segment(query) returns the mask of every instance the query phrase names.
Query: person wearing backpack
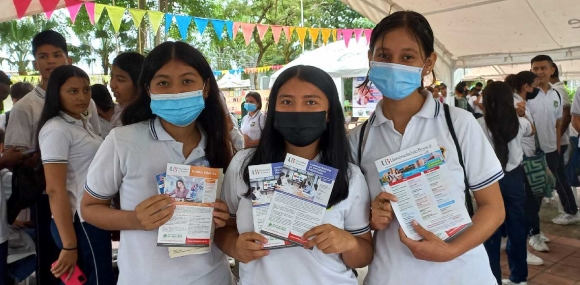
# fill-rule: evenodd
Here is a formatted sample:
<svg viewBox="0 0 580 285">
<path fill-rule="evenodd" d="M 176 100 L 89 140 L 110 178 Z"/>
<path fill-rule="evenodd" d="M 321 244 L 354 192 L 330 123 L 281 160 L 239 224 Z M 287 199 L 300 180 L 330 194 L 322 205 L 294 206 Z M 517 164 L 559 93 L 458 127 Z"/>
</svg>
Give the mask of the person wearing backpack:
<svg viewBox="0 0 580 285">
<path fill-rule="evenodd" d="M 496 284 L 483 243 L 494 233 L 504 220 L 505 212 L 498 182 L 503 176 L 503 169 L 492 148 L 472 114 L 463 110 L 440 103 L 424 90 L 422 82 L 425 76 L 432 75 L 437 56 L 434 50 L 434 34 L 425 16 L 412 11 L 398 11 L 381 20 L 372 31 L 368 55 L 370 63 L 370 72 L 362 87 L 368 86 L 370 80 L 383 95 L 373 114 L 366 123 L 350 131 L 349 138 L 353 160 L 358 164 L 363 172 L 373 200 L 371 206 L 371 227 L 374 231 L 375 254 L 369 268 L 364 284 L 371 285 L 429 284 L 434 285 L 462 284 L 479 285 Z M 382 190 L 375 161 L 435 138 L 441 149 L 449 170 L 448 190 L 460 203 L 471 202 L 469 188 L 473 191 L 478 208 L 472 219 L 474 224 L 450 242 L 445 242 L 415 222 L 415 230 L 424 238 L 420 241 L 411 240 L 404 234 L 391 206 L 396 197 Z"/>
</svg>

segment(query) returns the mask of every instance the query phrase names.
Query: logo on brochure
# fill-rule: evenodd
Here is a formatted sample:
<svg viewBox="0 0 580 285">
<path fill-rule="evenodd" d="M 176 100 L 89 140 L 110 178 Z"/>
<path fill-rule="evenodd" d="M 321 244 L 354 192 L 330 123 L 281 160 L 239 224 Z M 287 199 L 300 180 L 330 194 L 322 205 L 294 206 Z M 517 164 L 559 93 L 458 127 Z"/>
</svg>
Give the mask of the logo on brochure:
<svg viewBox="0 0 580 285">
<path fill-rule="evenodd" d="M 266 174 L 270 174 L 271 172 L 271 168 L 269 166 L 266 168 L 252 168 L 250 172 L 252 176 L 258 176 Z"/>
<path fill-rule="evenodd" d="M 169 165 L 168 170 L 174 174 L 180 175 L 184 175 L 188 176 L 190 173 L 190 167 L 171 166 L 170 166 Z"/>
</svg>

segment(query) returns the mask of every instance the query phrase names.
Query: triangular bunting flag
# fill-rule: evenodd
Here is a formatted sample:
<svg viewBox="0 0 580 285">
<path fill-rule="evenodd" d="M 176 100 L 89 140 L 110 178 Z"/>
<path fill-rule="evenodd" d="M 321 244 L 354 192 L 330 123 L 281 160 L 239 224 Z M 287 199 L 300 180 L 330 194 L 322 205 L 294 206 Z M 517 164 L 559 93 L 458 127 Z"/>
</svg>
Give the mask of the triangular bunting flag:
<svg viewBox="0 0 580 285">
<path fill-rule="evenodd" d="M 353 29 L 343 29 L 342 32 L 342 37 L 345 43 L 346 47 L 350 46 L 349 45 L 349 43 L 352 37 L 353 31 Z"/>
<path fill-rule="evenodd" d="M 364 32 L 366 40 L 367 45 L 370 44 L 370 40 L 372 32 L 372 29 L 365 29 Z"/>
<path fill-rule="evenodd" d="M 322 29 L 318 28 L 309 28 L 309 33 L 312 43 L 314 44 L 318 38 L 319 32 Z"/>
<path fill-rule="evenodd" d="M 286 37 L 286 40 L 289 42 L 291 39 L 290 27 L 288 26 L 283 26 L 282 29 Z"/>
<path fill-rule="evenodd" d="M 303 47 L 304 47 L 305 37 L 306 36 L 307 28 L 303 27 L 296 27 L 296 31 L 299 38 L 300 42 L 302 46 Z"/>
<path fill-rule="evenodd" d="M 178 15 L 174 15 L 179 31 L 183 41 L 185 41 L 187 38 L 189 25 L 191 24 L 192 18 L 191 16 Z"/>
<path fill-rule="evenodd" d="M 65 0 L 66 5 L 69 12 L 69 16 L 71 20 L 71 21 L 74 25 L 77 16 L 81 8 L 82 4 L 83 3 L 77 0 Z"/>
<path fill-rule="evenodd" d="M 336 41 L 338 40 L 338 34 L 337 29 L 332 29 L 332 32 L 333 40 Z"/>
<path fill-rule="evenodd" d="M 261 24 L 257 24 L 257 28 L 259 35 L 260 40 L 264 40 L 263 39 L 270 26 L 268 25 Z"/>
<path fill-rule="evenodd" d="M 129 11 L 132 17 L 132 19 L 136 27 L 139 28 L 144 17 L 147 11 L 146 10 L 136 9 L 129 9 Z"/>
<path fill-rule="evenodd" d="M 249 45 L 251 39 L 255 26 L 255 24 L 249 23 L 241 23 L 241 26 L 244 37 L 247 46 L 248 45 Z"/>
<path fill-rule="evenodd" d="M 215 32 L 219 40 L 222 40 L 222 33 L 226 22 L 223 20 L 212 19 L 211 21 Z"/>
<path fill-rule="evenodd" d="M 163 12 L 155 11 L 147 11 L 151 28 L 152 28 L 153 34 L 157 34 L 159 28 L 162 20 L 163 19 L 165 14 Z"/>
<path fill-rule="evenodd" d="M 89 20 L 92 25 L 96 24 L 95 23 L 95 3 L 93 2 L 85 2 L 84 5 L 85 8 L 89 17 Z"/>
<path fill-rule="evenodd" d="M 334 35 L 335 37 L 335 41 L 337 41 L 341 39 L 342 37 L 342 30 L 344 29 L 336 29 L 336 34 Z"/>
<path fill-rule="evenodd" d="M 239 22 L 234 22 L 232 32 L 233 39 L 235 39 L 241 25 L 241 23 Z"/>
<path fill-rule="evenodd" d="M 14 7 L 15 7 L 18 19 L 22 18 L 26 13 L 26 12 L 32 1 L 33 0 L 13 0 Z"/>
<path fill-rule="evenodd" d="M 174 15 L 172 14 L 166 13 L 165 16 L 165 31 L 166 35 L 168 33 L 173 21 Z"/>
<path fill-rule="evenodd" d="M 193 19 L 200 34 L 203 34 L 209 22 L 209 19 L 205 18 L 201 18 L 195 17 Z"/>
<path fill-rule="evenodd" d="M 363 29 L 355 29 L 354 32 L 356 41 L 358 42 L 363 32 Z"/>
<path fill-rule="evenodd" d="M 276 44 L 278 44 L 282 30 L 282 26 L 277 26 L 273 25 L 271 26 L 273 37 L 273 38 Z"/>
<path fill-rule="evenodd" d="M 40 3 L 47 18 L 48 19 L 50 19 L 52 15 L 52 14 L 60 1 L 61 0 L 40 0 Z"/>
<path fill-rule="evenodd" d="M 120 32 L 119 31 L 122 20 L 125 13 L 125 8 L 121 7 L 111 6 L 106 6 L 109 18 L 116 33 Z"/>
<path fill-rule="evenodd" d="M 228 21 L 225 21 L 226 28 L 228 35 L 229 38 L 232 39 L 234 38 L 233 30 L 234 22 L 232 21 L 226 20 Z"/>
<path fill-rule="evenodd" d="M 94 20 L 97 24 L 100 19 L 104 10 L 105 7 L 106 6 L 101 4 L 95 3 L 94 16 Z M 85 4 L 86 6 L 86 3 Z"/>
<path fill-rule="evenodd" d="M 331 34 L 331 29 L 326 28 L 322 28 L 324 29 L 321 29 L 322 39 L 324 44 L 328 44 L 327 43 Z"/>
<path fill-rule="evenodd" d="M 289 27 L 289 32 L 290 38 L 291 38 L 293 34 L 296 27 L 292 26 Z"/>
</svg>

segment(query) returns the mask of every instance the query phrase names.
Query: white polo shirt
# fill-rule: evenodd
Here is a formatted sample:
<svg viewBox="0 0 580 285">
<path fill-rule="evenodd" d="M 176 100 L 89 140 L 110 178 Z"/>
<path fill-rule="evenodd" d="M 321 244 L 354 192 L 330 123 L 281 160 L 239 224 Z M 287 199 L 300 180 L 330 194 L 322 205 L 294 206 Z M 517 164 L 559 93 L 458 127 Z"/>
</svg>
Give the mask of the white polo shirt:
<svg viewBox="0 0 580 285">
<path fill-rule="evenodd" d="M 120 116 L 122 112 L 122 109 L 119 104 L 114 104 L 114 112 L 111 118 L 111 121 L 108 121 L 100 116 L 97 117 L 99 117 L 99 121 L 101 128 L 101 136 L 103 139 L 110 133 L 111 129 L 116 128 L 114 127 L 122 126 L 119 124 L 120 120 Z"/>
<path fill-rule="evenodd" d="M 576 90 L 573 102 L 571 109 L 571 115 L 580 117 L 580 88 L 579 86 L 577 90 Z M 579 148 L 580 146 L 580 141 L 578 146 Z M 578 132 L 580 131 L 580 130 L 575 130 Z"/>
<path fill-rule="evenodd" d="M 67 164 L 67 174 L 66 189 L 68 193 L 72 215 L 78 212 L 81 221 L 84 221 L 80 212 L 80 205 L 89 166 L 101 144 L 103 140 L 92 128 L 84 118 L 80 120 L 75 119 L 68 115 L 61 112 L 60 116 L 55 117 L 47 121 L 40 131 L 39 136 L 40 150 L 43 164 Z"/>
<path fill-rule="evenodd" d="M 532 126 L 530 122 L 526 119 L 518 116 L 519 123 L 520 125 L 518 133 L 515 138 L 511 140 L 508 144 L 508 161 L 506 165 L 505 171 L 509 172 L 521 165 L 524 155 L 521 141 L 523 137 L 528 137 L 532 136 Z M 495 148 L 492 134 L 487 127 L 486 123 L 483 117 L 477 120 L 480 125 L 484 131 L 484 133 L 488 140 L 491 145 Z"/>
<path fill-rule="evenodd" d="M 163 128 L 158 117 L 154 119 L 113 129 L 106 138 L 90 166 L 85 191 L 97 199 L 109 199 L 119 192 L 122 210 L 133 211 L 138 204 L 150 197 L 158 194 L 156 175 L 166 172 L 167 163 L 208 166 L 205 158 L 206 134 L 200 129 L 202 137 L 198 145 L 187 158 L 182 154 L 183 144 L 174 140 Z M 157 231 L 125 230 L 121 232 L 118 262 L 120 272 L 118 285 L 149 284 L 195 285 L 200 284 L 232 284 L 232 276 L 225 255 L 214 244 L 209 254 L 193 255 L 170 259 L 167 247 L 156 247 Z"/>
<path fill-rule="evenodd" d="M 261 285 L 328 284 L 358 284 L 356 278 L 352 272 L 345 264 L 339 254 L 325 254 L 316 247 L 312 250 L 308 250 L 301 247 L 271 250 L 269 256 L 244 264 L 240 262 L 240 285 Z M 327 209 L 322 224 L 330 224 L 340 229 L 344 229 L 354 235 L 360 235 L 369 231 L 370 198 L 364 177 L 357 166 L 350 164 L 351 177 L 349 183 L 349 193 L 348 198 Z M 254 228 L 251 199 L 244 196 L 248 188 L 240 174 L 241 169 L 247 156 L 253 153 L 254 149 L 247 149 L 237 153 L 230 164 L 225 176 L 222 198 L 228 205 L 231 216 L 236 218 L 238 233 L 253 232 Z"/>
<path fill-rule="evenodd" d="M 529 157 L 534 156 L 536 151 L 535 138 L 535 136 L 524 136 L 521 140 L 522 149 L 525 155 Z M 529 120 L 531 124 L 534 124 L 534 120 L 527 102 L 526 103 L 526 107 L 525 114 L 526 116 Z M 520 102 L 524 102 L 523 98 L 517 94 L 514 93 L 514 108 L 517 108 L 517 104 Z"/>
<path fill-rule="evenodd" d="M 37 138 L 38 124 L 44 106 L 45 98 L 45 91 L 37 85 L 31 92 L 26 95 L 14 105 L 11 111 L 5 138 L 5 145 L 8 147 L 14 147 L 35 148 L 37 144 Z M 101 132 L 96 106 L 92 98 L 89 105 L 87 119 L 96 133 L 100 134 Z"/>
<path fill-rule="evenodd" d="M 561 99 L 553 88 L 550 88 L 546 94 L 541 88 L 536 98 L 527 101 L 527 104 L 534 119 L 537 132 L 541 148 L 546 153 L 557 151 L 556 121 L 562 117 L 563 104 Z"/>
<path fill-rule="evenodd" d="M 563 82 L 558 82 L 552 85 L 553 88 L 558 91 L 561 97 L 562 101 L 563 108 L 570 107 L 571 107 L 571 103 L 564 84 Z M 569 128 L 565 130 L 564 131 L 561 140 L 561 145 L 569 145 L 569 139 L 570 133 Z"/>
<path fill-rule="evenodd" d="M 241 131 L 243 135 L 247 135 L 251 140 L 259 140 L 261 135 L 262 130 L 265 125 L 266 116 L 259 109 L 252 117 L 249 113 L 242 118 L 241 127 Z"/>
<path fill-rule="evenodd" d="M 395 217 L 386 230 L 374 231 L 375 254 L 365 281 L 366 285 L 386 285 L 419 284 L 440 285 L 459 284 L 482 285 L 497 284 L 491 271 L 487 254 L 482 244 L 451 261 L 438 263 L 419 260 L 414 257 L 411 252 L 400 240 L 398 231 L 399 223 Z M 378 103 L 374 115 L 370 117 L 367 127 L 368 134 L 362 156 L 361 168 L 364 173 L 370 192 L 371 200 L 382 192 L 375 161 L 400 151 L 435 138 L 442 148 L 450 174 L 449 189 L 458 201 L 464 202 L 464 177 L 455 146 L 445 119 L 443 104 L 432 99 L 432 95 L 428 94 L 420 111 L 411 118 L 403 136 L 395 130 L 393 122 L 385 117 L 382 110 L 384 99 Z M 484 188 L 503 178 L 503 170 L 481 128 L 471 113 L 455 107 L 450 107 L 450 113 L 462 152 L 471 191 L 476 191 Z M 348 132 L 353 160 L 358 163 L 358 153 L 359 139 L 362 125 Z"/>
<path fill-rule="evenodd" d="M 470 97 L 468 102 L 474 110 L 474 113 L 482 114 L 483 116 L 483 111 L 479 106 L 475 104 L 475 102 L 478 98 L 478 97 L 483 95 L 480 95 L 476 96 L 472 96 Z M 483 105 L 483 99 L 482 97 L 481 102 Z"/>
</svg>

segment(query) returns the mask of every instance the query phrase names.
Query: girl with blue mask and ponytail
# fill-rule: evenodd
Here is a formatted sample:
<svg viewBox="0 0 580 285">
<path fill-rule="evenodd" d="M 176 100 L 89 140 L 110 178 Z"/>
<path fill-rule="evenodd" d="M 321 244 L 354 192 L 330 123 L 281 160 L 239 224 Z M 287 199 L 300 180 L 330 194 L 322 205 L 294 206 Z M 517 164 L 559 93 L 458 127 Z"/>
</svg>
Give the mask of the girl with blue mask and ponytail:
<svg viewBox="0 0 580 285">
<path fill-rule="evenodd" d="M 497 181 L 503 176 L 503 169 L 478 123 L 470 113 L 434 100 L 432 94 L 423 88 L 423 79 L 427 76 L 431 79 L 437 56 L 434 50 L 434 34 L 426 18 L 414 11 L 398 11 L 384 18 L 372 31 L 368 55 L 370 70 L 366 81 L 362 84 L 363 88 L 374 85 L 384 96 L 367 122 L 348 132 L 352 156 L 363 172 L 370 191 L 371 205 L 370 225 L 374 232 L 375 253 L 365 280 L 366 285 L 428 284 L 433 285 L 464 284 L 483 285 L 496 284 L 483 243 L 489 238 L 504 220 L 504 206 Z M 446 243 L 416 221 L 411 223 L 422 237 L 420 241 L 412 240 L 404 234 L 390 204 L 397 203 L 397 197 L 382 190 L 375 161 L 425 142 L 436 139 L 445 159 L 448 171 L 447 190 L 457 203 L 463 204 L 471 199 L 468 189 L 472 190 L 477 202 L 477 212 L 472 217 L 473 224 L 453 240 Z"/>
<path fill-rule="evenodd" d="M 265 125 L 266 117 L 261 110 L 262 106 L 262 102 L 261 95 L 256 92 L 249 92 L 245 98 L 244 109 L 249 113 L 242 118 L 241 127 L 241 131 L 244 136 L 244 145 L 246 148 L 255 147 L 257 146 L 263 129 Z"/>
<path fill-rule="evenodd" d="M 157 229 L 171 218 L 175 207 L 169 195 L 159 195 L 155 176 L 165 172 L 168 163 L 204 166 L 226 169 L 232 157 L 233 147 L 227 126 L 227 118 L 221 101 L 218 87 L 209 64 L 199 51 L 184 42 L 166 42 L 153 49 L 145 59 L 138 85 L 140 89 L 137 97 L 124 111 L 122 117 L 124 126 L 112 130 L 103 143 L 90 166 L 85 187 L 86 194 L 81 203 L 81 212 L 88 222 L 102 229 L 121 231 L 121 244 L 118 255 L 118 263 L 120 271 L 118 284 L 175 284 L 180 285 L 203 284 L 234 284 L 226 257 L 220 249 L 214 246 L 209 253 L 170 258 L 166 247 L 157 247 Z M 216 228 L 221 228 L 229 218 L 227 205 L 219 200 L 214 204 L 213 220 Z M 111 197 L 120 194 L 121 210 L 114 209 L 109 206 Z"/>
</svg>

